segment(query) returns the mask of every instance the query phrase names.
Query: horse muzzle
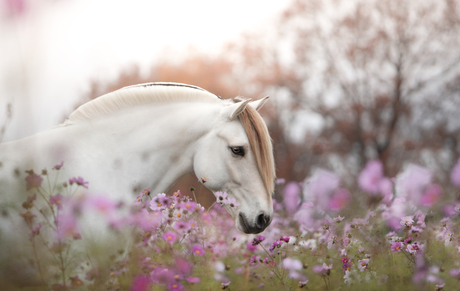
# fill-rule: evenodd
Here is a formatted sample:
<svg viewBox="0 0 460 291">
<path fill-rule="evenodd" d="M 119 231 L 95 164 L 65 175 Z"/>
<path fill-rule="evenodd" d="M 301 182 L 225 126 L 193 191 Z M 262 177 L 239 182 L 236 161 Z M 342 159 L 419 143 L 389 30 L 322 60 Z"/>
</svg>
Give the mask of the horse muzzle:
<svg viewBox="0 0 460 291">
<path fill-rule="evenodd" d="M 240 212 L 239 214 L 239 218 L 240 230 L 241 230 L 245 233 L 250 234 L 256 234 L 261 232 L 265 230 L 270 224 L 272 220 L 272 216 L 269 215 L 264 212 L 260 212 L 256 217 L 254 223 L 250 223 L 247 218 L 244 214 Z"/>
</svg>

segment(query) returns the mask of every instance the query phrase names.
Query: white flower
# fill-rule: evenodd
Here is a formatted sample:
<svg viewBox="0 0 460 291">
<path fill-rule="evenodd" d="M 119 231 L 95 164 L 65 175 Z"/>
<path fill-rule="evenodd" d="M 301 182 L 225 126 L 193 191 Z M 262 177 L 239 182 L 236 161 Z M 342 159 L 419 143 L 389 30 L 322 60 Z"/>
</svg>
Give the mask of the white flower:
<svg viewBox="0 0 460 291">
<path fill-rule="evenodd" d="M 406 217 L 402 217 L 400 223 L 401 226 L 409 226 L 409 227 L 413 225 L 414 221 L 413 222 L 413 217 L 411 216 L 404 216 Z"/>
<path fill-rule="evenodd" d="M 362 259 L 364 260 L 359 260 L 358 263 L 358 267 L 361 272 L 365 271 L 367 269 L 368 265 L 369 259 Z"/>
<path fill-rule="evenodd" d="M 379 286 L 385 284 L 387 282 L 388 276 L 389 275 L 383 275 L 379 277 L 378 282 L 377 282 Z"/>
<path fill-rule="evenodd" d="M 350 271 L 346 270 L 345 272 L 345 276 L 343 278 L 345 279 L 344 282 L 350 285 L 352 283 L 352 279 L 350 277 Z"/>
<path fill-rule="evenodd" d="M 283 260 L 282 263 L 283 268 L 287 269 L 288 270 L 298 270 L 302 269 L 303 265 L 302 264 L 299 260 L 295 259 L 287 258 Z"/>
</svg>

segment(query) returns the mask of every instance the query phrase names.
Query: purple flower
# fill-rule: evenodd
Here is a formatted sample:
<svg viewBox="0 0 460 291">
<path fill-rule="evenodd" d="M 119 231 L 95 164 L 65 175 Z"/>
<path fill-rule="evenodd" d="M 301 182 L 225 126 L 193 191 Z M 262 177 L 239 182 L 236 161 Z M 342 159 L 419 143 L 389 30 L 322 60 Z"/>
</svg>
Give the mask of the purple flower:
<svg viewBox="0 0 460 291">
<path fill-rule="evenodd" d="M 401 248 L 402 246 L 400 242 L 393 242 L 391 246 L 391 249 L 393 253 L 396 253 L 401 251 Z"/>
<path fill-rule="evenodd" d="M 177 234 L 173 232 L 170 231 L 166 232 L 163 236 L 163 237 L 168 243 L 172 244 L 176 240 Z"/>
<path fill-rule="evenodd" d="M 264 238 L 266 237 L 264 237 L 260 235 L 256 238 L 255 237 L 252 243 L 253 246 L 255 246 L 259 244 L 266 239 Z"/>
<path fill-rule="evenodd" d="M 273 252 L 274 249 L 277 248 L 281 247 L 282 243 L 282 241 L 278 241 L 280 240 L 276 241 L 271 245 L 269 249 L 271 253 L 272 252 Z"/>
<path fill-rule="evenodd" d="M 289 243 L 290 239 L 289 237 L 285 237 L 281 236 L 279 240 L 282 241 L 287 242 L 285 243 Z"/>
<path fill-rule="evenodd" d="M 193 254 L 201 256 L 205 254 L 205 252 L 201 245 L 199 244 L 194 244 L 192 247 L 192 252 Z"/>
<path fill-rule="evenodd" d="M 460 187 L 460 159 L 459 159 L 453 168 L 450 175 L 451 181 L 454 186 Z"/>
<path fill-rule="evenodd" d="M 284 193 L 284 197 L 283 202 L 285 207 L 288 212 L 292 212 L 297 210 L 299 206 L 301 201 L 300 196 L 301 192 L 298 183 L 294 182 L 289 182 L 289 183 L 285 185 L 283 192 Z"/>
<path fill-rule="evenodd" d="M 29 190 L 33 188 L 37 188 L 40 187 L 43 180 L 43 179 L 41 176 L 29 171 L 29 175 L 25 178 L 27 185 L 26 183 L 27 190 Z"/>
</svg>

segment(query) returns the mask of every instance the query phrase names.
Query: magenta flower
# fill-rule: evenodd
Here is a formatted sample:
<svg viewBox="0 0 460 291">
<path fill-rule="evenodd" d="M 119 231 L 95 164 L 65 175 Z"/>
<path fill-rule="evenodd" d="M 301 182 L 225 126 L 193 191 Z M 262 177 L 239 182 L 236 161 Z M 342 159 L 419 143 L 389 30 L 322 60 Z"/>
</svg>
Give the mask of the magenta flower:
<svg viewBox="0 0 460 291">
<path fill-rule="evenodd" d="M 27 185 L 26 183 L 27 190 L 29 190 L 33 188 L 37 188 L 40 187 L 43 180 L 43 178 L 39 175 L 36 174 L 32 172 L 29 172 L 29 175 L 25 178 Z"/>
<path fill-rule="evenodd" d="M 328 206 L 329 210 L 336 212 L 340 210 L 345 207 L 348 202 L 350 198 L 350 196 L 349 191 L 343 188 L 339 188 L 330 198 Z"/>
<path fill-rule="evenodd" d="M 281 236 L 279 240 L 282 241 L 287 242 L 285 243 L 289 243 L 290 239 L 289 237 L 285 237 Z"/>
<path fill-rule="evenodd" d="M 300 196 L 301 192 L 301 190 L 298 183 L 294 182 L 288 182 L 290 183 L 286 184 L 283 190 L 284 195 L 283 202 L 285 207 L 288 212 L 292 212 L 297 210 L 298 209 L 301 202 Z"/>
<path fill-rule="evenodd" d="M 274 249 L 277 248 L 281 247 L 282 243 L 282 241 L 278 241 L 280 240 L 276 241 L 270 246 L 269 251 L 272 252 L 273 252 Z"/>
<path fill-rule="evenodd" d="M 149 283 L 149 278 L 146 276 L 137 276 L 134 280 L 133 282 L 130 290 L 133 291 L 146 291 L 149 289 L 150 281 Z"/>
<path fill-rule="evenodd" d="M 450 174 L 451 181 L 454 186 L 460 187 L 460 159 L 459 159 L 453 168 Z"/>
<path fill-rule="evenodd" d="M 266 239 L 264 238 L 266 237 L 264 237 L 260 235 L 256 238 L 255 237 L 252 243 L 253 246 L 255 246 L 259 244 Z"/>
<path fill-rule="evenodd" d="M 194 244 L 192 248 L 192 252 L 193 254 L 201 256 L 205 254 L 205 252 L 200 244 Z"/>
<path fill-rule="evenodd" d="M 402 245 L 401 244 L 400 242 L 393 242 L 390 248 L 392 249 L 390 250 L 394 253 L 400 252 L 401 250 Z"/>
<path fill-rule="evenodd" d="M 56 194 L 56 195 L 50 197 L 49 200 L 50 204 L 55 205 L 57 205 L 56 206 L 58 210 L 62 210 L 62 203 L 64 198 L 65 197 L 60 194 Z"/>
<path fill-rule="evenodd" d="M 163 237 L 167 242 L 171 244 L 175 242 L 177 235 L 176 233 L 170 231 L 166 232 L 163 236 Z"/>
</svg>

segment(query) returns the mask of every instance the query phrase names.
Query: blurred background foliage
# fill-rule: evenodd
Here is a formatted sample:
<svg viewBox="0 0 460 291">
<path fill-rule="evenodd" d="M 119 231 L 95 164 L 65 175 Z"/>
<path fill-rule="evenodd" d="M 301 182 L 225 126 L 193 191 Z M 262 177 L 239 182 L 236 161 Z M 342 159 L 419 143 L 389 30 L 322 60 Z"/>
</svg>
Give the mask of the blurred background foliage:
<svg viewBox="0 0 460 291">
<path fill-rule="evenodd" d="M 393 177 L 408 163 L 416 163 L 432 169 L 441 184 L 460 155 L 460 50 L 460 13 L 459 0 L 427 0 L 421 1 L 399 0 L 378 1 L 372 0 L 345 1 L 327 0 L 295 0 L 272 24 L 272 33 L 251 32 L 243 35 L 239 41 L 227 44 L 221 51 L 211 55 L 195 50 L 187 58 L 179 60 L 166 52 L 159 62 L 152 66 L 149 74 L 141 74 L 139 68 L 133 66 L 120 73 L 117 79 L 108 83 L 92 82 L 91 91 L 83 96 L 79 105 L 103 94 L 128 85 L 146 82 L 181 82 L 199 86 L 225 98 L 241 95 L 255 99 L 270 95 L 272 100 L 260 111 L 267 123 L 273 142 L 278 177 L 291 181 L 302 181 L 318 168 L 332 169 L 344 178 L 344 183 L 355 183 L 351 177 L 356 176 L 368 160 L 381 159 L 386 176 Z M 194 177 L 188 177 L 173 188 L 186 189 L 198 180 Z"/>
</svg>

